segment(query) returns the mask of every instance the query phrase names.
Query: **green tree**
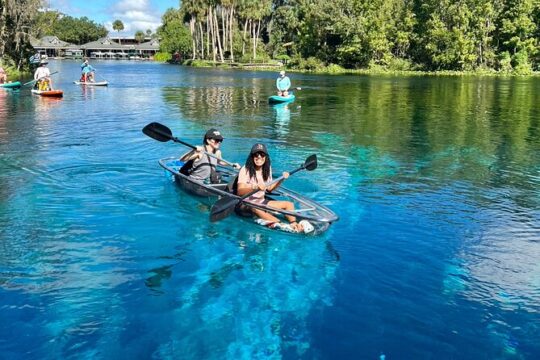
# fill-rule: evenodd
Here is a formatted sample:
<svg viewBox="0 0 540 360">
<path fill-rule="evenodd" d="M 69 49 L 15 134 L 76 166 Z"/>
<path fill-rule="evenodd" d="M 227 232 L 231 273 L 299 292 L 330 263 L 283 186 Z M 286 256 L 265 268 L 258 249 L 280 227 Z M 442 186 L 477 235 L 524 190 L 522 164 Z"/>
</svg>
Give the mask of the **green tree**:
<svg viewBox="0 0 540 360">
<path fill-rule="evenodd" d="M 192 47 L 192 38 L 188 28 L 183 21 L 183 16 L 182 11 L 170 8 L 166 10 L 166 11 L 162 17 L 162 25 L 158 28 L 157 32 L 160 38 L 160 52 L 163 52 L 173 54 L 177 51 L 182 54 L 186 54 L 190 52 Z"/>
<path fill-rule="evenodd" d="M 32 35 L 37 38 L 40 38 L 46 35 L 49 35 L 53 33 L 53 28 L 55 24 L 59 21 L 63 14 L 58 11 L 43 11 L 39 12 L 35 20 L 34 25 L 32 28 Z"/>
<path fill-rule="evenodd" d="M 136 31 L 134 35 L 135 39 L 139 44 L 145 40 L 145 33 L 143 31 L 139 30 L 137 31 Z"/>
<path fill-rule="evenodd" d="M 114 21 L 112 25 L 114 31 L 117 31 L 119 34 L 119 32 L 124 30 L 124 25 L 122 21 L 118 19 Z M 119 37 L 119 44 L 121 43 Z"/>
<path fill-rule="evenodd" d="M 504 8 L 499 19 L 499 37 L 502 45 L 500 50 L 507 50 L 514 55 L 519 51 L 524 50 L 528 52 L 533 52 L 535 43 L 534 34 L 536 27 L 532 19 L 534 7 L 533 6 L 533 0 L 506 0 Z"/>
<path fill-rule="evenodd" d="M 0 0 L 0 58 L 12 63 L 20 70 L 27 62 L 28 56 L 32 51 L 30 43 L 31 28 L 36 17 L 40 4 L 40 0 L 20 0 L 16 1 Z"/>
<path fill-rule="evenodd" d="M 106 36 L 108 33 L 107 29 L 102 25 L 97 24 L 86 17 L 76 18 L 64 15 L 59 20 L 55 22 L 51 30 L 47 35 L 53 35 L 64 41 L 76 44 L 82 44 L 93 41 Z"/>
<path fill-rule="evenodd" d="M 253 59 L 270 53 L 273 57 L 288 55 L 299 64 L 305 64 L 308 58 L 310 64 L 337 64 L 348 68 L 383 67 L 410 67 L 414 64 L 426 70 L 472 70 L 478 68 L 496 68 L 503 60 L 505 70 L 509 65 L 501 54 L 507 52 L 511 55 L 513 68 L 522 71 L 539 65 L 540 55 L 537 50 L 540 36 L 540 0 L 375 0 L 182 0 L 180 10 L 182 21 L 190 29 L 193 58 L 216 60 L 218 55 L 222 60 L 227 52 L 234 58 L 238 54 L 243 57 Z"/>
</svg>

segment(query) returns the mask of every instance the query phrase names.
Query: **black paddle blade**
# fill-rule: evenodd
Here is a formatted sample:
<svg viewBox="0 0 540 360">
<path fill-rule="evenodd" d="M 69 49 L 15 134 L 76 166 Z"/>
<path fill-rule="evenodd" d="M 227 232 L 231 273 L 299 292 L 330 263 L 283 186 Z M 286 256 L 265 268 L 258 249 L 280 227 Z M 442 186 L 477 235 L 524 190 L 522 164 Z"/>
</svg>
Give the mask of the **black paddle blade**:
<svg viewBox="0 0 540 360">
<path fill-rule="evenodd" d="M 315 153 L 307 158 L 304 166 L 306 170 L 311 171 L 316 169 L 318 164 L 317 161 L 317 157 Z"/>
<path fill-rule="evenodd" d="M 152 138 L 161 142 L 167 142 L 173 138 L 171 130 L 167 127 L 161 124 L 156 122 L 152 122 L 144 127 L 142 131 L 144 134 Z"/>
<path fill-rule="evenodd" d="M 241 201 L 237 198 L 231 197 L 224 197 L 220 199 L 212 206 L 210 214 L 210 221 L 213 222 L 219 221 L 227 217 L 234 211 L 236 206 Z"/>
</svg>

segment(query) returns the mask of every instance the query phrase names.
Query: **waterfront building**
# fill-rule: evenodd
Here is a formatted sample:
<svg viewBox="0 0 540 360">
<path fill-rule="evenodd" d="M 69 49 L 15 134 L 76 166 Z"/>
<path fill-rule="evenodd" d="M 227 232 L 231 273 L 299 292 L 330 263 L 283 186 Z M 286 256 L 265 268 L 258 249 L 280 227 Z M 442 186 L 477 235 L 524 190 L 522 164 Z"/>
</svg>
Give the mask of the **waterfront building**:
<svg viewBox="0 0 540 360">
<path fill-rule="evenodd" d="M 94 59 L 114 59 L 127 60 L 152 59 L 155 54 L 159 51 L 159 41 L 156 39 L 150 39 L 149 41 L 139 44 L 133 39 L 121 39 L 122 44 L 115 41 L 108 37 L 106 37 L 81 45 L 74 45 L 58 39 L 56 36 L 46 36 L 40 39 L 31 39 L 31 43 L 35 50 L 43 56 L 77 59 L 84 57 L 88 57 Z"/>
</svg>

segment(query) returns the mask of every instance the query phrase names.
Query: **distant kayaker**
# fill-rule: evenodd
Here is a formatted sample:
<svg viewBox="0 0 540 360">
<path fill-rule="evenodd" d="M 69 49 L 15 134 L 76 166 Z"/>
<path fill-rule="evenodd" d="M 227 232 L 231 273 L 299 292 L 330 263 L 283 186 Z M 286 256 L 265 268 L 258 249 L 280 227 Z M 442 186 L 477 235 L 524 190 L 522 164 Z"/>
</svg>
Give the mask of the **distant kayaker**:
<svg viewBox="0 0 540 360">
<path fill-rule="evenodd" d="M 89 64 L 89 60 L 85 58 L 85 60 L 81 65 L 81 72 L 82 70 L 81 78 L 81 82 L 94 82 L 94 76 L 95 68 L 94 68 Z"/>
<path fill-rule="evenodd" d="M 0 66 L 0 84 L 6 83 L 7 81 L 7 75 L 5 71 L 1 65 Z"/>
<path fill-rule="evenodd" d="M 265 192 L 274 190 L 289 176 L 289 172 L 282 172 L 283 179 L 280 181 L 267 187 L 266 184 L 272 181 L 272 177 L 271 160 L 265 145 L 257 142 L 252 148 L 244 166 L 239 171 L 237 183 L 237 195 L 243 196 L 258 189 L 260 190 L 246 199 L 248 202 L 265 204 L 271 207 L 290 211 L 294 210 L 294 204 L 289 201 L 285 201 L 269 200 L 265 198 Z M 251 207 L 240 205 L 242 211 L 250 210 L 257 217 L 275 224 L 280 222 L 280 219 L 265 211 Z M 289 222 L 292 229 L 298 232 L 303 232 L 303 226 L 297 222 L 294 216 L 287 215 L 286 217 Z"/>
<path fill-rule="evenodd" d="M 222 156 L 220 145 L 224 139 L 220 132 L 216 129 L 212 128 L 207 131 L 203 139 L 203 146 L 197 146 L 196 149 L 189 152 L 183 155 L 180 160 L 186 163 L 185 167 L 180 171 L 185 175 L 187 175 L 195 180 L 204 182 L 217 183 L 219 179 L 216 178 L 215 168 L 219 160 L 204 153 L 206 152 L 214 155 L 221 160 Z M 240 165 L 234 162 L 233 167 L 239 169 Z M 219 165 L 226 165 L 227 163 L 219 161 Z"/>
<path fill-rule="evenodd" d="M 34 80 L 36 80 L 35 87 L 39 90 L 53 90 L 52 80 L 50 76 L 50 70 L 46 65 L 49 63 L 45 60 L 40 60 L 40 66 L 36 70 L 34 74 Z"/>
<path fill-rule="evenodd" d="M 278 96 L 288 96 L 288 91 L 291 86 L 291 82 L 288 76 L 285 75 L 285 71 L 281 70 L 283 71 L 280 71 L 279 76 L 276 81 L 276 85 L 278 92 Z"/>
</svg>

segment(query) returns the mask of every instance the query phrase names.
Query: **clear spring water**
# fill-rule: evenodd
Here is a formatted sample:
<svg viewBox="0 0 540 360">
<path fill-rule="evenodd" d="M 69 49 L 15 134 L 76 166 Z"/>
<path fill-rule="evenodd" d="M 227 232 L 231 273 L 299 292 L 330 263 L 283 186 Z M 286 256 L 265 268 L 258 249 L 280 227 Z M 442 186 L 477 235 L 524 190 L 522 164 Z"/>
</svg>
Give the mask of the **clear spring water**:
<svg viewBox="0 0 540 360">
<path fill-rule="evenodd" d="M 50 61 L 57 87 L 66 91 L 62 100 L 38 98 L 24 88 L 18 92 L 0 90 L 0 359 L 82 359 L 203 359 L 418 359 L 539 359 L 540 355 L 540 79 L 532 78 L 325 76 L 290 74 L 298 97 L 292 105 L 269 107 L 267 97 L 273 93 L 276 73 L 186 68 L 153 63 L 95 62 L 98 80 L 109 80 L 109 88 L 85 88 L 71 83 L 79 77 L 78 62 Z M 208 127 L 218 127 L 226 138 L 222 148 L 227 159 L 243 163 L 252 143 L 263 140 L 269 147 L 275 171 L 295 169 L 312 152 L 319 155 L 319 168 L 313 172 L 299 172 L 285 182 L 289 188 L 299 190 L 333 209 L 342 218 L 323 235 L 311 238 L 272 232 L 232 216 L 218 223 L 208 222 L 209 209 L 185 194 L 166 178 L 156 160 L 188 150 L 179 144 L 157 142 L 141 134 L 142 127 L 153 120 L 167 125 L 178 138 L 197 145 Z"/>
</svg>

